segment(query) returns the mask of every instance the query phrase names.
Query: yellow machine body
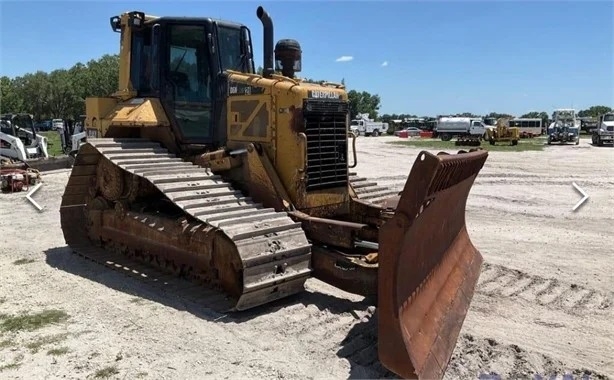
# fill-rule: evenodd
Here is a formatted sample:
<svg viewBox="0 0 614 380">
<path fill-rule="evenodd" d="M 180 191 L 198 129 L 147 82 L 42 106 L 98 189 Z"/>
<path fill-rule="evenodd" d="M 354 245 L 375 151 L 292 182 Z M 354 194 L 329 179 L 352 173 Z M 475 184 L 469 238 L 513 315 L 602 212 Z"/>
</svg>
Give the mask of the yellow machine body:
<svg viewBox="0 0 614 380">
<path fill-rule="evenodd" d="M 497 120 L 495 127 L 487 128 L 486 134 L 486 138 L 490 143 L 491 145 L 495 145 L 499 142 L 507 142 L 511 145 L 517 145 L 520 138 L 520 129 L 516 127 L 509 127 L 509 118 L 501 118 Z"/>
</svg>

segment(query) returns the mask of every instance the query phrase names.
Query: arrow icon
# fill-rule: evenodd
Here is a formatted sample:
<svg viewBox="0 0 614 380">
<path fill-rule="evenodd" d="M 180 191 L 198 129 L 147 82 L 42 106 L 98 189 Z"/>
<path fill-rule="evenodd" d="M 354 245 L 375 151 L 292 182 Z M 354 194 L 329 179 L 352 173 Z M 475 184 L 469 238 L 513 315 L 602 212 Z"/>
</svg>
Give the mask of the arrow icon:
<svg viewBox="0 0 614 380">
<path fill-rule="evenodd" d="M 573 207 L 572 211 L 576 211 L 579 207 L 587 201 L 589 197 L 587 193 L 586 193 L 574 182 L 572 182 L 573 187 L 584 197 Z"/>
<path fill-rule="evenodd" d="M 41 213 L 44 207 L 39 205 L 35 200 L 30 197 L 42 186 L 42 183 L 39 183 L 33 187 L 30 192 L 26 195 L 26 199 L 36 207 L 39 211 Z"/>
</svg>

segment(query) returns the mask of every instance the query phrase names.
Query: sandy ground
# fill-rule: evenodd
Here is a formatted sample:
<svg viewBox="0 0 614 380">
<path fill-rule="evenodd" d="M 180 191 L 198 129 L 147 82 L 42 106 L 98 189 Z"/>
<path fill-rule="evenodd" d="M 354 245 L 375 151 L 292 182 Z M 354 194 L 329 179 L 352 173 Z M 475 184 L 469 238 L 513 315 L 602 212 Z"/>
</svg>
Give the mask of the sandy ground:
<svg viewBox="0 0 614 380">
<path fill-rule="evenodd" d="M 65 310 L 69 320 L 32 331 L 0 332 L 0 378 L 94 378 L 102 370 L 116 378 L 375 378 L 391 375 L 377 362 L 375 318 L 371 316 L 373 309 L 358 296 L 347 294 L 314 279 L 307 281 L 307 292 L 243 316 L 216 315 L 199 305 L 188 304 L 132 278 L 72 255 L 65 245 L 60 228 L 59 203 L 69 172 L 58 171 L 45 174 L 43 186 L 33 198 L 46 207 L 41 214 L 26 202 L 24 194 L 0 195 L 0 314 L 15 314 L 53 309 Z M 479 285 L 446 374 L 446 379 L 471 379 L 483 374 L 498 374 L 503 378 L 531 377 L 536 373 L 546 376 L 569 373 L 597 378 L 614 378 L 613 286 L 614 260 L 614 149 L 593 147 L 585 140 L 578 146 L 551 146 L 540 152 L 492 152 L 474 186 L 468 201 L 467 220 L 470 236 L 485 258 Z M 419 149 L 385 144 L 395 137 L 360 138 L 358 142 L 359 157 L 358 174 L 392 186 L 402 186 Z M 576 213 L 571 210 L 580 197 L 570 184 L 574 181 L 590 194 L 590 200 Z M 13 263 L 20 258 L 34 261 L 19 266 Z"/>
</svg>

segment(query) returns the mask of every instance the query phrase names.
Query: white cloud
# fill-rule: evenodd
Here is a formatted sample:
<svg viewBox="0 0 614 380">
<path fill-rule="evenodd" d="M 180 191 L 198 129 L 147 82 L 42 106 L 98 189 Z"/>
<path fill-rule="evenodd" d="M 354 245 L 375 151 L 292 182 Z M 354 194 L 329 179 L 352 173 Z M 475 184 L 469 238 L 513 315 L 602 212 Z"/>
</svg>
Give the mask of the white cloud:
<svg viewBox="0 0 614 380">
<path fill-rule="evenodd" d="M 381 67 L 385 67 L 388 66 L 388 61 L 384 61 L 381 65 Z"/>
<path fill-rule="evenodd" d="M 338 58 L 337 57 L 336 62 L 346 62 L 351 61 L 355 58 L 352 56 L 342 56 Z"/>
</svg>

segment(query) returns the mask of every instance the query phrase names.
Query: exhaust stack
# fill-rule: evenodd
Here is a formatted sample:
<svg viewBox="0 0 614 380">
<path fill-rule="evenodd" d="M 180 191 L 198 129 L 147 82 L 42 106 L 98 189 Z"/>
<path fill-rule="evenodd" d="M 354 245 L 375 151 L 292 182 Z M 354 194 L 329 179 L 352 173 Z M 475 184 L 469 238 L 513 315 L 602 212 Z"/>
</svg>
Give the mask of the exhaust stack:
<svg viewBox="0 0 614 380">
<path fill-rule="evenodd" d="M 257 16 L 262 23 L 263 27 L 263 43 L 264 47 L 263 52 L 263 77 L 270 77 L 274 72 L 274 44 L 273 25 L 272 20 L 269 15 L 263 7 L 259 6 L 257 9 Z"/>
</svg>

